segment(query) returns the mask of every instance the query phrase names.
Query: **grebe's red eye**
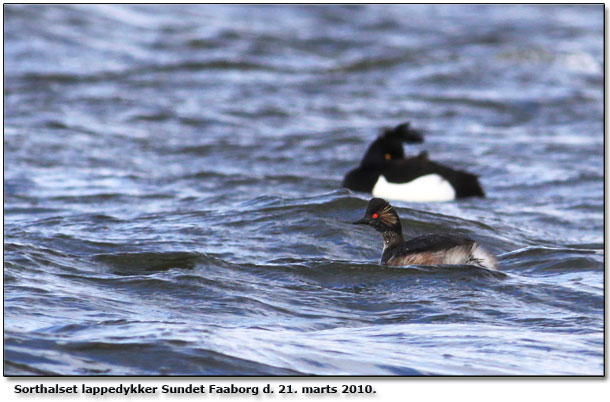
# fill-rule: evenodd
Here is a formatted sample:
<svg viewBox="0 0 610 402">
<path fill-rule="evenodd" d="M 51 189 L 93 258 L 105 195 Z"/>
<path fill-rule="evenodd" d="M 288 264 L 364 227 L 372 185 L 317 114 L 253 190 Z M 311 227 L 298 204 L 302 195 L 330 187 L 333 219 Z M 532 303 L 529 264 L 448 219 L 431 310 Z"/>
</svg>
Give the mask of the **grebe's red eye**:
<svg viewBox="0 0 610 402">
<path fill-rule="evenodd" d="M 372 217 L 373 219 L 377 219 L 378 218 L 378 214 L 376 213 L 374 213 L 373 215 L 372 213 Z"/>
</svg>

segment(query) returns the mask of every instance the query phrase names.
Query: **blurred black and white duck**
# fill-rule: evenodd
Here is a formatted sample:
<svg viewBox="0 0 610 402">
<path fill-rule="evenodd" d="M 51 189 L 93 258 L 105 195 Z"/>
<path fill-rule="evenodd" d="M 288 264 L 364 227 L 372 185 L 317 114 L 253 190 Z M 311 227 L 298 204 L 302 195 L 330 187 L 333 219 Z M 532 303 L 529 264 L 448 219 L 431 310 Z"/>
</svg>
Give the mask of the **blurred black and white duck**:
<svg viewBox="0 0 610 402">
<path fill-rule="evenodd" d="M 458 198 L 476 196 L 485 197 L 477 175 L 451 168 L 430 160 L 427 152 L 421 152 L 418 156 L 405 157 L 402 143 L 423 143 L 423 136 L 406 122 L 391 129 L 384 129 L 381 135 L 370 145 L 359 166 L 347 173 L 343 181 L 342 186 L 358 192 L 370 193 L 376 197 L 382 197 L 392 200 L 422 202 L 437 201 L 449 201 Z"/>
</svg>

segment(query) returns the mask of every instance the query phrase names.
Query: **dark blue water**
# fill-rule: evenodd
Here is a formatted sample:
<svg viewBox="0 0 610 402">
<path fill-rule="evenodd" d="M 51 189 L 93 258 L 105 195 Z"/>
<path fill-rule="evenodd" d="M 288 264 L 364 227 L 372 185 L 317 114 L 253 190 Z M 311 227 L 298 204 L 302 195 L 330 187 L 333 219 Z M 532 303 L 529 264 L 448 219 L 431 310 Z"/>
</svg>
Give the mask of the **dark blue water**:
<svg viewBox="0 0 610 402">
<path fill-rule="evenodd" d="M 274 6 L 12 5 L 4 7 L 4 328 L 5 374 L 208 375 L 259 374 L 434 374 L 603 374 L 603 6 L 476 6 L 472 5 L 364 6 Z M 427 149 L 432 159 L 478 174 L 489 197 L 445 203 L 395 203 L 407 236 L 430 232 L 455 232 L 473 236 L 500 257 L 501 274 L 465 267 L 380 268 L 381 237 L 372 230 L 348 224 L 362 215 L 369 197 L 339 188 L 344 174 L 357 164 L 380 127 L 408 121 L 426 135 L 425 144 L 407 148 L 408 155 Z"/>
</svg>

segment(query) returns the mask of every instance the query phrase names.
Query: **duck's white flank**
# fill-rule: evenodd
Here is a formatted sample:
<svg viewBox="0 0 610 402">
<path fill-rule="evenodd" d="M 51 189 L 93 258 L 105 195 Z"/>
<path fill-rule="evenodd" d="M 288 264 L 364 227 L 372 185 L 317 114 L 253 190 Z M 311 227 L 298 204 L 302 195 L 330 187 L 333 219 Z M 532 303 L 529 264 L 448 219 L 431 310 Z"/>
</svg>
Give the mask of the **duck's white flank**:
<svg viewBox="0 0 610 402">
<path fill-rule="evenodd" d="M 447 201 L 454 200 L 456 194 L 454 189 L 449 182 L 439 175 L 435 174 L 428 174 L 406 183 L 394 183 L 388 182 L 384 176 L 381 174 L 372 191 L 372 195 L 376 197 L 404 201 L 424 202 Z"/>
</svg>

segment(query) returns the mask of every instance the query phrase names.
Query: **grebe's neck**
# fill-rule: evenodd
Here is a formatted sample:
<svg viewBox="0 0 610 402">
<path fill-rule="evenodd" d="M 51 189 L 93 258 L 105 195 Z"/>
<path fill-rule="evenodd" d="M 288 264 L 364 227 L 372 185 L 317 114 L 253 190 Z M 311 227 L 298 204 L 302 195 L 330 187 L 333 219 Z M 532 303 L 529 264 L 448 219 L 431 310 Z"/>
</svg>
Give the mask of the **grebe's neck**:
<svg viewBox="0 0 610 402">
<path fill-rule="evenodd" d="M 395 246 L 405 241 L 403 237 L 402 234 L 396 231 L 383 231 L 382 234 L 384 242 L 384 250 L 391 247 Z"/>
</svg>

